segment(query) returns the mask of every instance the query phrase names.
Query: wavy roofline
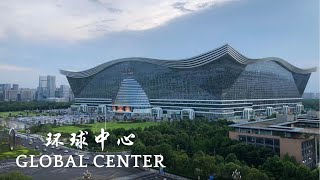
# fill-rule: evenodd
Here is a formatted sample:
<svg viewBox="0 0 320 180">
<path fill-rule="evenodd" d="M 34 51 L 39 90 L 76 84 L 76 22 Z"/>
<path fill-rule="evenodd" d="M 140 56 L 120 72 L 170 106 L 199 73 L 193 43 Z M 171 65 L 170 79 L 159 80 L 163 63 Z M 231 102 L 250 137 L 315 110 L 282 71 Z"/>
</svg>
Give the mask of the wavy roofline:
<svg viewBox="0 0 320 180">
<path fill-rule="evenodd" d="M 130 61 L 144 62 L 177 69 L 195 68 L 196 67 L 202 66 L 218 59 L 228 54 L 237 62 L 246 65 L 266 61 L 271 61 L 275 62 L 283 67 L 288 70 L 295 73 L 302 74 L 308 74 L 317 71 L 317 67 L 310 68 L 306 69 L 302 69 L 295 66 L 280 58 L 275 57 L 271 57 L 256 59 L 252 59 L 248 58 L 235 50 L 229 44 L 225 44 L 225 45 L 208 52 L 189 58 L 177 60 L 164 60 L 148 58 L 139 57 L 123 58 L 110 61 L 107 62 L 94 67 L 87 70 L 76 72 L 68 71 L 64 70 L 60 70 L 60 73 L 68 77 L 77 78 L 83 78 L 91 76 L 96 74 L 108 67 L 118 63 Z"/>
</svg>

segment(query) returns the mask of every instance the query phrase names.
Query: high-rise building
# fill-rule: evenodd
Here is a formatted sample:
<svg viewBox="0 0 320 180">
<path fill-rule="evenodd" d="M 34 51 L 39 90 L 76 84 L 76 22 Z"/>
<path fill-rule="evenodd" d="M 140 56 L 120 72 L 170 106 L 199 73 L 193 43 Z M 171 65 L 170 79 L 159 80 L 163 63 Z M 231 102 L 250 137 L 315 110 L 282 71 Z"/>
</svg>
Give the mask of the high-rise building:
<svg viewBox="0 0 320 180">
<path fill-rule="evenodd" d="M 295 110 L 297 104 L 301 104 L 303 94 L 311 73 L 317 68 L 303 69 L 294 66 L 282 59 L 278 58 L 268 58 L 254 59 L 248 58 L 238 52 L 229 45 L 225 45 L 212 51 L 190 58 L 178 60 L 161 60 L 135 57 L 113 60 L 81 72 L 59 71 L 64 75 L 66 75 L 75 97 L 75 105 L 88 105 L 88 109 L 97 107 L 100 105 L 105 105 L 115 113 L 130 114 L 135 114 L 136 111 L 144 107 L 139 103 L 134 103 L 126 104 L 127 101 L 134 102 L 138 102 L 145 101 L 145 97 L 150 104 L 151 112 L 157 112 L 161 108 L 163 113 L 159 113 L 171 118 L 187 117 L 187 113 L 195 113 L 195 116 L 211 118 L 243 118 L 250 119 L 254 115 L 260 116 L 266 113 L 267 107 L 272 107 L 274 111 L 281 111 L 284 105 L 288 113 Z M 127 88 L 124 92 L 122 83 L 128 80 L 137 84 L 129 84 L 128 87 L 133 87 L 144 90 L 139 92 Z M 157 111 L 152 111 L 155 107 Z"/>
<path fill-rule="evenodd" d="M 71 101 L 71 93 L 70 86 L 66 85 L 61 85 L 60 87 L 56 89 L 56 93 L 55 93 L 57 98 L 62 98 L 66 100 L 64 101 Z"/>
<path fill-rule="evenodd" d="M 69 93 L 70 97 L 69 95 L 69 101 L 74 101 L 74 95 L 71 88 L 69 88 Z M 69 85 L 69 87 L 70 87 L 70 86 Z"/>
<path fill-rule="evenodd" d="M 9 90 L 11 89 L 11 84 L 0 84 L 0 91 Z"/>
<path fill-rule="evenodd" d="M 33 101 L 34 99 L 33 91 L 31 89 L 25 88 L 21 88 L 20 90 L 19 97 L 19 101 Z"/>
<path fill-rule="evenodd" d="M 1 90 L 0 93 L 0 101 L 4 101 L 5 95 L 4 91 Z"/>
<path fill-rule="evenodd" d="M 70 87 L 67 85 L 61 85 L 60 88 L 60 97 L 63 98 L 65 98 L 68 102 L 70 99 Z"/>
<path fill-rule="evenodd" d="M 47 98 L 47 76 L 39 76 L 39 84 L 37 94 L 37 100 L 39 101 L 43 100 Z"/>
<path fill-rule="evenodd" d="M 11 90 L 5 90 L 4 93 L 4 101 L 18 101 L 18 90 L 13 90 L 9 89 Z"/>
<path fill-rule="evenodd" d="M 19 84 L 13 84 L 12 89 L 13 90 L 19 90 Z"/>
<path fill-rule="evenodd" d="M 57 77 L 48 75 L 49 76 L 39 76 L 39 83 L 37 95 L 37 100 L 41 101 L 42 100 L 46 100 L 48 98 L 55 97 L 56 85 L 56 78 Z"/>
<path fill-rule="evenodd" d="M 55 97 L 56 85 L 56 78 L 57 77 L 48 75 L 47 78 L 47 97 Z"/>
</svg>

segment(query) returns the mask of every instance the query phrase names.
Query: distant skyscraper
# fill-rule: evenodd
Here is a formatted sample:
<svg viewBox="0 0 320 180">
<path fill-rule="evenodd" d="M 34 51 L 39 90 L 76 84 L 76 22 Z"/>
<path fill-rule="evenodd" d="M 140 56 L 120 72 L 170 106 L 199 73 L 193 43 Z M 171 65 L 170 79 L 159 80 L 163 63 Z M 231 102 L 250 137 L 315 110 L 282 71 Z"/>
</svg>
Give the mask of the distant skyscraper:
<svg viewBox="0 0 320 180">
<path fill-rule="evenodd" d="M 6 96 L 7 92 L 6 94 L 5 91 L 10 90 L 11 90 L 11 84 L 0 84 L 0 101 L 4 101 L 8 98 Z"/>
<path fill-rule="evenodd" d="M 19 101 L 32 101 L 34 100 L 33 93 L 32 89 L 25 88 L 21 88 L 23 89 L 20 89 L 20 93 L 18 97 L 19 97 Z"/>
<path fill-rule="evenodd" d="M 4 101 L 17 101 L 18 99 L 18 90 L 13 90 L 9 89 L 11 90 L 5 90 L 4 93 Z"/>
<path fill-rule="evenodd" d="M 70 86 L 66 85 L 61 85 L 60 87 L 56 89 L 56 97 L 59 98 L 64 99 L 64 101 L 71 101 L 72 97 L 72 92 Z"/>
<path fill-rule="evenodd" d="M 12 89 L 13 90 L 19 90 L 19 84 L 13 84 Z"/>
<path fill-rule="evenodd" d="M 67 85 L 61 85 L 60 88 L 60 97 L 63 98 L 64 98 L 69 101 L 70 97 L 70 87 Z"/>
<path fill-rule="evenodd" d="M 47 98 L 47 76 L 39 76 L 39 83 L 37 97 L 38 102 L 39 100 L 43 100 Z"/>
<path fill-rule="evenodd" d="M 0 84 L 0 91 L 9 90 L 11 89 L 11 84 Z"/>
<path fill-rule="evenodd" d="M 51 97 L 55 97 L 56 83 L 56 77 L 54 76 L 39 76 L 39 84 L 37 96 L 37 100 L 46 100 L 46 99 Z"/>
<path fill-rule="evenodd" d="M 55 97 L 56 85 L 56 77 L 54 76 L 47 76 L 47 97 Z"/>
</svg>

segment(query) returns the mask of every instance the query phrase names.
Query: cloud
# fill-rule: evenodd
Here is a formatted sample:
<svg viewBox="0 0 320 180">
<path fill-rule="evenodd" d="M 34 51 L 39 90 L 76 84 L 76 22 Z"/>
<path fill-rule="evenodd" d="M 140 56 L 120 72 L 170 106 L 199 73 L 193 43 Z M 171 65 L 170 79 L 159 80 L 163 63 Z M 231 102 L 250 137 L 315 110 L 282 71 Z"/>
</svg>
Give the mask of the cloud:
<svg viewBox="0 0 320 180">
<path fill-rule="evenodd" d="M 16 0 L 0 1 L 0 40 L 12 36 L 18 36 L 25 39 L 32 40 L 55 40 L 74 41 L 91 39 L 106 35 L 113 32 L 130 31 L 137 31 L 151 29 L 162 25 L 173 19 L 205 9 L 230 0 L 120 0 L 70 0 L 66 1 L 60 0 L 30 0 L 26 1 Z"/>
<path fill-rule="evenodd" d="M 4 64 L 0 64 L 0 72 L 6 71 L 15 72 L 29 72 L 33 70 L 30 68 L 25 67 L 21 67 L 14 65 Z"/>
<path fill-rule="evenodd" d="M 38 82 L 39 74 L 41 74 L 37 69 L 26 67 L 18 66 L 10 64 L 0 64 L 0 82 L 5 83 L 9 83 L 11 84 L 16 83 L 20 85 L 20 87 L 29 88 L 33 88 L 37 87 Z"/>
</svg>

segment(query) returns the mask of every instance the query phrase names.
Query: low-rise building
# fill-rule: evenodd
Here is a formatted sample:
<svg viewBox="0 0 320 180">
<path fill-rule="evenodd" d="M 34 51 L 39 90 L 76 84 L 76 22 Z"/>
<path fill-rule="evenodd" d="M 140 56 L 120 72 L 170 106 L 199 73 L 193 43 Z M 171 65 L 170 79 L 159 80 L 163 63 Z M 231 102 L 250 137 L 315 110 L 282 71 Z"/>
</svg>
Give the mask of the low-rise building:
<svg viewBox="0 0 320 180">
<path fill-rule="evenodd" d="M 230 125 L 234 130 L 229 132 L 229 137 L 234 140 L 240 141 L 250 145 L 266 147 L 271 149 L 281 157 L 287 154 L 291 156 L 295 157 L 296 161 L 305 165 L 309 167 L 315 167 L 319 162 L 319 154 L 316 152 L 319 152 L 319 123 L 320 125 L 319 117 L 316 118 L 305 115 L 304 117 L 288 117 L 291 115 L 281 115 L 276 118 L 258 121 L 248 122 Z"/>
</svg>

